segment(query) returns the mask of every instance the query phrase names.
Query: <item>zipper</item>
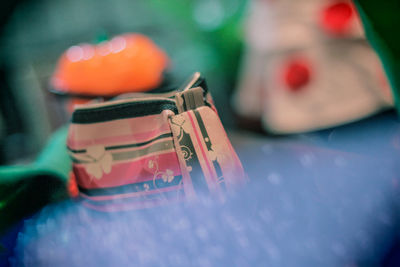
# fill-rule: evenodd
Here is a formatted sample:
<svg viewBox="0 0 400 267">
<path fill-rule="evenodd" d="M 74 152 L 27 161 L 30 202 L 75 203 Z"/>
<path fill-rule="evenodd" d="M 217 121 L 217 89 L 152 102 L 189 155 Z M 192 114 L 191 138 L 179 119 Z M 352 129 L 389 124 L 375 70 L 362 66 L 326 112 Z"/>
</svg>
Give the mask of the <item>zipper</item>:
<svg viewBox="0 0 400 267">
<path fill-rule="evenodd" d="M 197 108 L 206 104 L 209 105 L 206 99 L 207 92 L 208 90 L 204 78 L 202 78 L 199 72 L 195 72 L 192 76 L 178 91 L 175 95 L 175 99 L 178 111 L 180 113 L 190 110 L 193 110 Z"/>
<path fill-rule="evenodd" d="M 82 108 L 77 108 L 72 115 L 71 122 L 77 124 L 84 124 L 97 123 L 120 119 L 132 118 L 158 114 L 165 110 L 172 110 L 175 114 L 178 112 L 176 104 L 173 99 L 164 99 L 150 99 L 138 101 L 118 101 L 115 104 L 113 101 L 95 105 Z"/>
<path fill-rule="evenodd" d="M 118 99 L 101 103 L 94 103 L 94 104 L 78 106 L 72 114 L 72 123 L 83 124 L 96 123 L 128 118 L 141 117 L 148 115 L 160 114 L 164 110 L 172 110 L 175 114 L 198 108 L 205 105 L 210 106 L 206 99 L 208 92 L 205 81 L 197 71 L 186 85 L 175 91 L 151 96 L 151 94 L 139 93 L 128 94 L 123 97 L 128 97 L 130 98 Z"/>
</svg>

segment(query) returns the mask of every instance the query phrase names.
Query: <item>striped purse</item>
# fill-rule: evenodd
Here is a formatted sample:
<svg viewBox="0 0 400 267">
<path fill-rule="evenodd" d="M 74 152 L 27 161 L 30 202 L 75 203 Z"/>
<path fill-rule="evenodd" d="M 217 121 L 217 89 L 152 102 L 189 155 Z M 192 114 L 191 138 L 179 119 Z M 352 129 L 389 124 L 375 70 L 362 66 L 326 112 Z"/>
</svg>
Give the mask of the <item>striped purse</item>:
<svg viewBox="0 0 400 267">
<path fill-rule="evenodd" d="M 67 141 L 67 146 L 73 162 L 73 170 L 79 190 L 79 195 L 84 205 L 97 210 L 112 211 L 131 209 L 139 209 L 196 199 L 201 194 L 209 194 L 220 199 L 224 199 L 224 192 L 229 192 L 245 181 L 245 173 L 220 121 L 205 82 L 199 73 L 195 73 L 190 81 L 182 88 L 174 91 L 160 94 L 142 93 L 127 94 L 110 101 L 79 106 L 73 113 Z"/>
</svg>

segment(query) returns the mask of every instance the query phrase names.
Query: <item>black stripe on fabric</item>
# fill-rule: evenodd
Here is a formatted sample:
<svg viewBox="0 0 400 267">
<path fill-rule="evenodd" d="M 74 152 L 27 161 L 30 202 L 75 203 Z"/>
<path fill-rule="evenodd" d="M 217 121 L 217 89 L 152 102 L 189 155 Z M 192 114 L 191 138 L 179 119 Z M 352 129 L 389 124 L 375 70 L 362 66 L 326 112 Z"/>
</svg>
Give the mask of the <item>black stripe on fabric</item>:
<svg viewBox="0 0 400 267">
<path fill-rule="evenodd" d="M 106 147 L 105 150 L 109 150 L 118 149 L 127 148 L 138 147 L 146 145 L 160 139 L 165 138 L 172 137 L 172 133 L 165 133 L 167 134 L 163 134 L 151 140 L 140 143 L 124 145 L 120 145 L 116 146 Z"/>
<path fill-rule="evenodd" d="M 190 173 L 192 183 L 194 188 L 196 192 L 203 192 L 201 193 L 209 192 L 209 189 L 206 181 L 198 158 L 191 138 L 190 135 L 183 130 L 182 133 L 179 144 L 182 150 L 188 149 L 187 153 L 192 153 L 190 159 L 189 157 L 186 161 L 186 165 L 191 167 L 193 169 Z"/>
<path fill-rule="evenodd" d="M 89 199 L 82 197 L 78 198 L 83 202 L 90 203 L 91 205 L 102 206 L 106 206 L 112 204 L 124 204 L 137 203 L 141 203 L 145 204 L 147 200 L 148 201 L 160 199 L 172 200 L 178 198 L 183 197 L 184 195 L 184 191 L 182 187 L 178 190 L 171 191 L 165 192 L 161 192 L 156 194 L 152 194 L 140 196 L 121 198 L 112 199 L 108 200 L 97 200 Z"/>
<path fill-rule="evenodd" d="M 182 176 L 175 176 L 171 182 L 166 182 L 162 179 L 156 179 L 153 184 L 153 180 L 146 181 L 138 183 L 130 184 L 114 187 L 100 188 L 90 189 L 84 188 L 78 185 L 79 191 L 89 196 L 105 196 L 121 194 L 140 192 L 146 191 L 145 185 L 148 185 L 147 190 L 150 191 L 179 185 L 182 180 Z"/>
<path fill-rule="evenodd" d="M 203 121 L 200 114 L 197 110 L 193 110 L 194 113 L 198 123 L 199 127 L 204 139 L 204 141 L 209 151 L 213 151 L 212 148 L 212 144 L 206 129 Z M 217 161 L 212 161 L 212 163 L 216 172 L 218 178 L 219 177 L 223 177 L 222 171 L 220 165 Z M 224 188 L 225 187 L 225 183 L 223 182 L 219 184 Z"/>
<path fill-rule="evenodd" d="M 203 137 L 203 139 L 206 145 L 208 150 L 210 151 L 212 150 L 211 146 L 212 146 L 209 136 L 207 132 L 203 121 L 198 111 L 197 110 L 193 110 L 194 113 L 196 118 L 201 132 Z M 206 139 L 207 137 L 207 141 Z"/>
<path fill-rule="evenodd" d="M 213 161 L 214 168 L 215 168 L 219 183 L 222 188 L 222 189 L 226 190 L 225 179 L 223 176 L 222 171 L 220 165 L 217 161 Z"/>
<path fill-rule="evenodd" d="M 79 124 L 86 124 L 103 122 L 120 119 L 139 117 L 150 115 L 160 114 L 163 110 L 170 110 L 177 114 L 177 109 L 175 104 L 171 101 L 165 100 L 147 100 L 149 101 L 124 103 L 113 105 L 100 107 L 88 109 L 78 109 L 73 113 L 72 118 L 72 123 Z"/>
<path fill-rule="evenodd" d="M 146 145 L 151 143 L 157 140 L 165 138 L 172 137 L 172 133 L 167 133 L 158 136 L 150 140 L 140 143 L 131 144 L 114 146 L 106 147 L 105 150 L 121 149 L 126 148 L 138 147 Z M 67 147 L 69 151 L 73 152 L 74 153 L 85 153 L 87 149 L 75 150 L 68 147 Z"/>
</svg>

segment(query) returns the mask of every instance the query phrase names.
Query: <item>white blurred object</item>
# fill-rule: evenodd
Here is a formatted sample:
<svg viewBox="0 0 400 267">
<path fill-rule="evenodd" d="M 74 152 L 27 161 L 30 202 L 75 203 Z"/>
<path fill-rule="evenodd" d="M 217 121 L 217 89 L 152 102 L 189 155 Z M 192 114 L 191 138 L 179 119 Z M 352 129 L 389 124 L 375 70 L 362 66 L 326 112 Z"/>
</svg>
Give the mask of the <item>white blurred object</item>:
<svg viewBox="0 0 400 267">
<path fill-rule="evenodd" d="M 349 1 L 323 0 L 305 0 L 301 1 L 287 0 L 252 1 L 252 8 L 248 18 L 246 32 L 247 47 L 238 89 L 234 97 L 234 105 L 238 114 L 244 117 L 260 119 L 267 131 L 275 133 L 294 133 L 326 128 L 346 123 L 366 117 L 379 111 L 393 106 L 393 99 L 380 62 L 374 52 L 367 43 L 357 13 Z"/>
</svg>

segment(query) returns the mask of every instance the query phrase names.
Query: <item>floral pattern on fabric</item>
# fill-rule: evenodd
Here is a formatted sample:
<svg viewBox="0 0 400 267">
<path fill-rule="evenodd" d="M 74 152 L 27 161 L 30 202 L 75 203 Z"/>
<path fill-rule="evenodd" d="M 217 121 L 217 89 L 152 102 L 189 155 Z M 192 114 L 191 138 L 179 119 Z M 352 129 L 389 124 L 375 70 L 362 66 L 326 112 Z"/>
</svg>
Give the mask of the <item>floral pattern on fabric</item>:
<svg viewBox="0 0 400 267">
<path fill-rule="evenodd" d="M 92 162 L 88 163 L 85 165 L 85 169 L 87 173 L 91 175 L 97 179 L 100 179 L 103 175 L 104 173 L 108 174 L 111 172 L 112 164 L 112 155 L 108 152 L 105 150 L 104 146 L 99 145 L 95 145 L 87 148 L 87 153 L 86 158 L 90 159 Z"/>
<path fill-rule="evenodd" d="M 182 157 L 187 161 L 191 159 L 193 155 L 193 151 L 186 145 L 181 140 L 185 138 L 184 137 L 188 136 L 188 132 L 190 132 L 190 126 L 183 117 L 179 116 L 175 116 L 171 118 L 171 128 L 173 133 L 177 138 L 178 141 L 180 145 Z"/>
<path fill-rule="evenodd" d="M 159 169 L 157 161 L 154 159 L 152 159 L 148 161 L 147 166 L 150 170 L 153 170 L 153 182 L 156 188 L 155 182 L 157 178 L 158 179 L 161 177 L 162 180 L 167 183 L 171 183 L 174 179 L 175 178 L 173 170 L 167 169 L 164 171 L 159 171 Z"/>
</svg>

